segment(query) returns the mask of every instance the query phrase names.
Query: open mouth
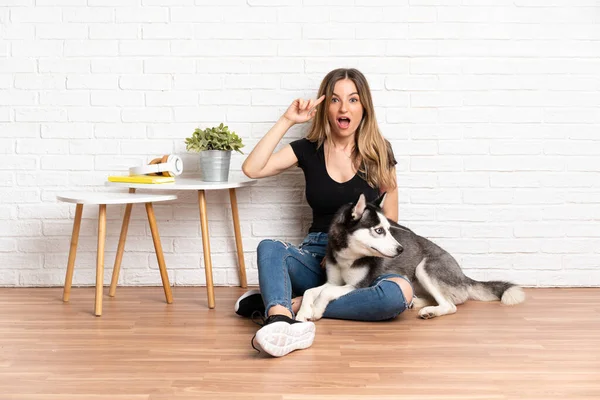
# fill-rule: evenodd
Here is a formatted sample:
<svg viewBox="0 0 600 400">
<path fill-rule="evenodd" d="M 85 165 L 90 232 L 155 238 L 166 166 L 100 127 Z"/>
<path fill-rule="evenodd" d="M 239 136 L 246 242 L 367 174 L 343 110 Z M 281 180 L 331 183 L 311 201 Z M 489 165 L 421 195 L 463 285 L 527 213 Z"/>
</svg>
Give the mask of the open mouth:
<svg viewBox="0 0 600 400">
<path fill-rule="evenodd" d="M 338 127 L 341 129 L 346 129 L 349 127 L 350 123 L 350 119 L 346 117 L 338 117 L 337 120 Z"/>
</svg>

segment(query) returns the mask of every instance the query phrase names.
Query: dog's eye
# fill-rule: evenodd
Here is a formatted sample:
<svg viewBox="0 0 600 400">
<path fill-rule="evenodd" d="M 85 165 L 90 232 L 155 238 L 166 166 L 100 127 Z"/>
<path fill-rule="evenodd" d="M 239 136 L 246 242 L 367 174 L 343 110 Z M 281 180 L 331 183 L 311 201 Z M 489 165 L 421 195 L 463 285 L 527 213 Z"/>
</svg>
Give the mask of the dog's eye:
<svg viewBox="0 0 600 400">
<path fill-rule="evenodd" d="M 384 233 L 384 229 L 380 227 L 381 228 L 376 228 L 375 231 L 377 234 L 382 234 Z"/>
</svg>

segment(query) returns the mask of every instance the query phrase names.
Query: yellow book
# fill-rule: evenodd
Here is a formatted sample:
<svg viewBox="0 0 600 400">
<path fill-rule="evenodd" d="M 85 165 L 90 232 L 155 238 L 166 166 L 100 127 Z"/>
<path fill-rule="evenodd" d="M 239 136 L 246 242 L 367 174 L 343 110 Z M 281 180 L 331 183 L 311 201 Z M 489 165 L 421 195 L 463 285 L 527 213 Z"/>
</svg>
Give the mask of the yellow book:
<svg viewBox="0 0 600 400">
<path fill-rule="evenodd" d="M 112 182 L 138 183 L 145 184 L 153 184 L 172 183 L 176 182 L 174 177 L 163 176 L 143 175 L 134 175 L 132 176 L 109 176 L 108 180 Z"/>
</svg>

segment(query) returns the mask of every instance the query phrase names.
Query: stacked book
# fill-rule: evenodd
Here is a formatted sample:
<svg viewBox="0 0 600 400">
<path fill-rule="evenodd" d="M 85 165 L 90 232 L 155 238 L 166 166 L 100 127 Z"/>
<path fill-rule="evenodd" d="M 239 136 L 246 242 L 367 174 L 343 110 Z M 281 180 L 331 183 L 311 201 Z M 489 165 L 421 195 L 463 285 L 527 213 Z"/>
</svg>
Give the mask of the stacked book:
<svg viewBox="0 0 600 400">
<path fill-rule="evenodd" d="M 120 176 L 109 176 L 107 181 L 114 182 L 136 183 L 145 184 L 152 184 L 175 183 L 175 177 L 164 176 L 150 175 L 144 175 Z"/>
</svg>

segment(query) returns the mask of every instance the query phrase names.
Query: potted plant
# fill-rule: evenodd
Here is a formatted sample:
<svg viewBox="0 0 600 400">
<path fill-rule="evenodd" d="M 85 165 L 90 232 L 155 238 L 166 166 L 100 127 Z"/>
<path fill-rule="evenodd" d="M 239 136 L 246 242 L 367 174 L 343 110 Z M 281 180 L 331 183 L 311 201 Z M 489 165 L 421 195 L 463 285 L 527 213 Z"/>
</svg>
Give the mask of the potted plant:
<svg viewBox="0 0 600 400">
<path fill-rule="evenodd" d="M 234 150 L 242 154 L 240 150 L 243 146 L 241 138 L 234 132 L 229 130 L 230 129 L 222 123 L 218 126 L 204 129 L 196 128 L 191 137 L 185 138 L 186 148 L 189 151 L 199 152 L 200 162 L 200 172 L 202 180 L 212 182 L 220 182 L 227 181 L 229 173 L 231 154 Z"/>
</svg>

